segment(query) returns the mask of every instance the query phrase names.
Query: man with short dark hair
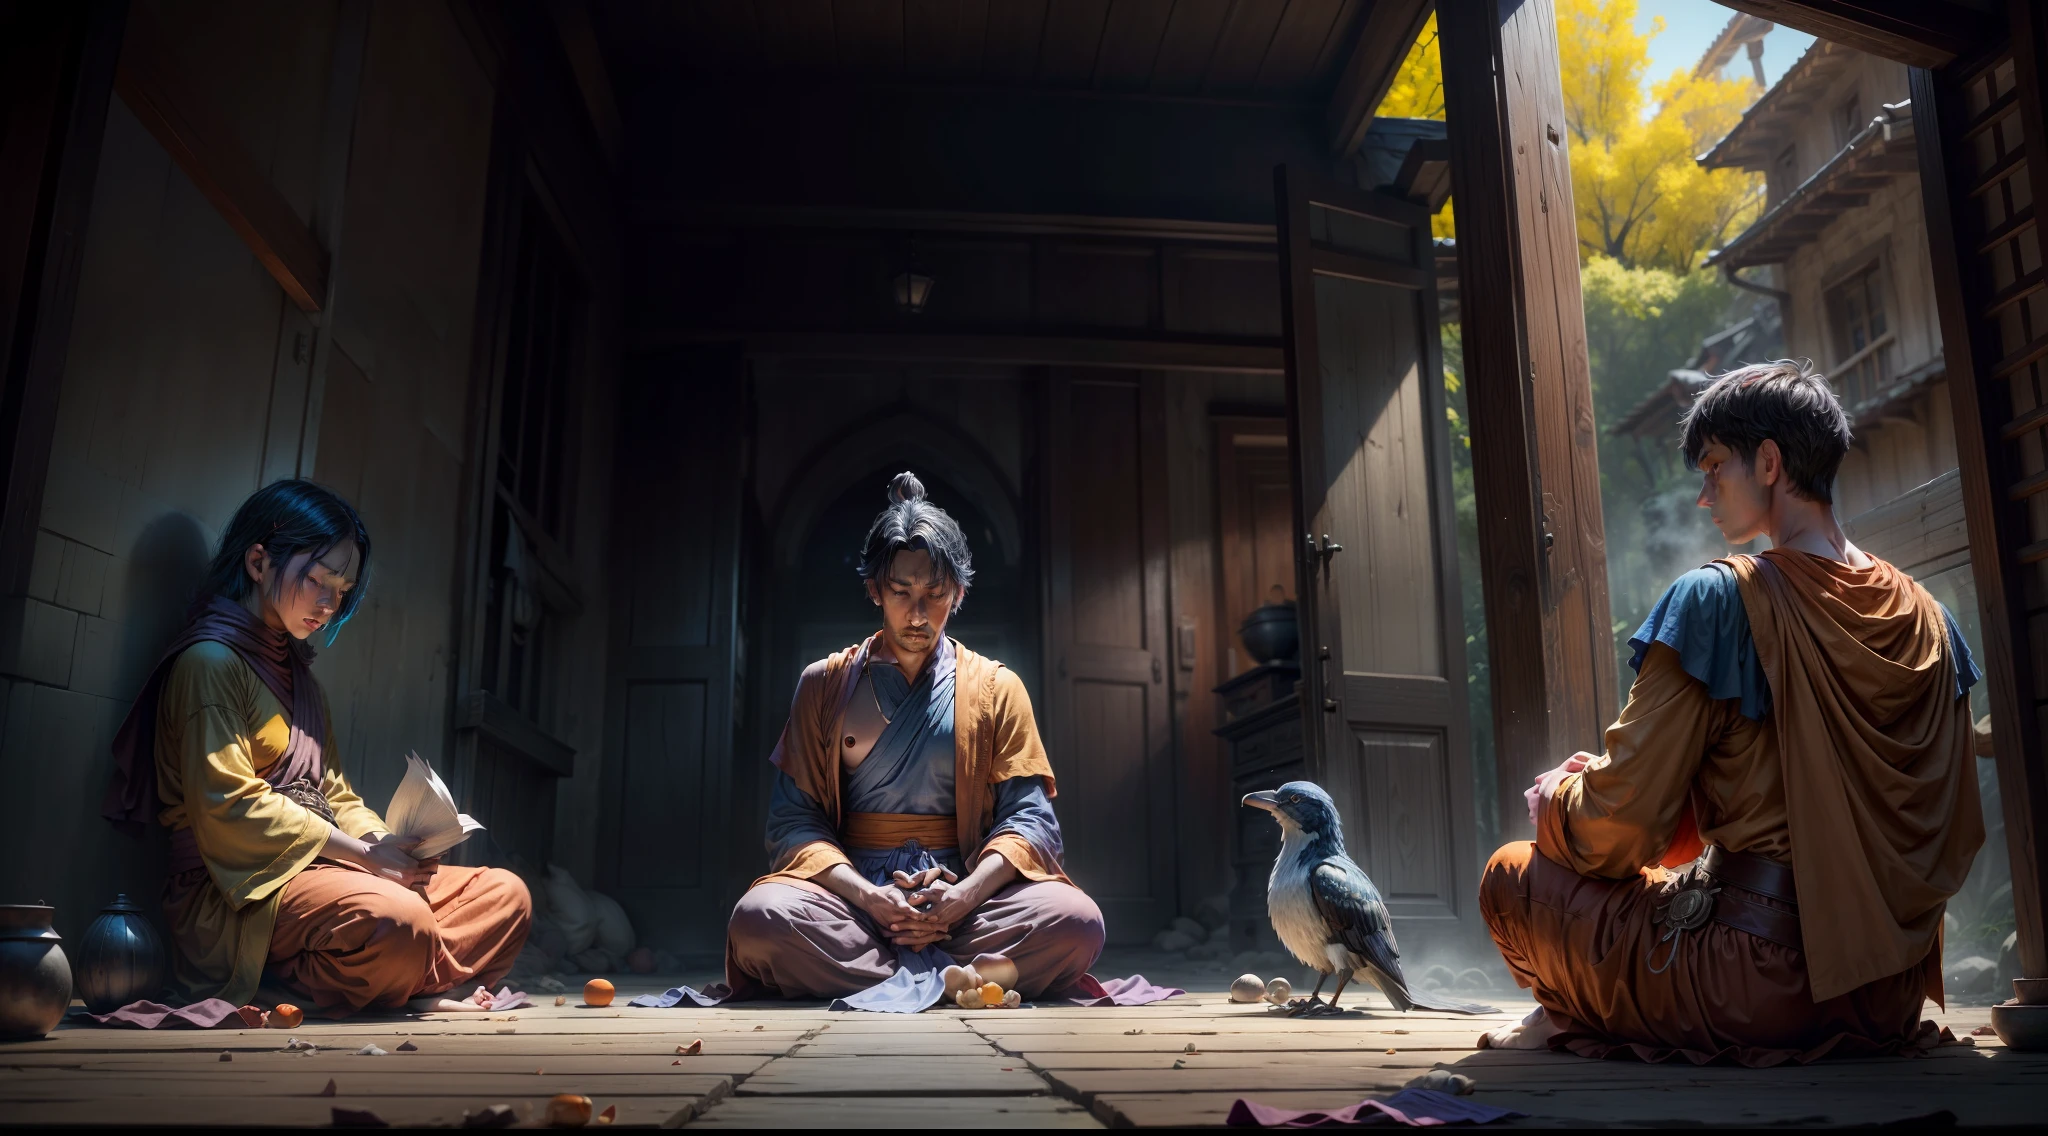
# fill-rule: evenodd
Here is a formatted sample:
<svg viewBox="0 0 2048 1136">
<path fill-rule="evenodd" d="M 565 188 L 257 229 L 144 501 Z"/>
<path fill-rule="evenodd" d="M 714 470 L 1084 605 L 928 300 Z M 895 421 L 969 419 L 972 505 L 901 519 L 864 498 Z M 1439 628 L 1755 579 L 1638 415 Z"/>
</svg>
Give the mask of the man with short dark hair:
<svg viewBox="0 0 2048 1136">
<path fill-rule="evenodd" d="M 944 634 L 972 581 L 971 554 L 956 521 L 928 500 L 916 476 L 898 474 L 862 548 L 860 574 L 884 624 L 877 634 L 806 668 L 772 760 L 776 767 L 766 835 L 772 869 L 741 898 L 728 924 L 727 975 L 735 996 L 844 997 L 853 1008 L 914 1013 L 939 1000 L 942 967 L 997 953 L 1015 965 L 1014 987 L 1025 999 L 1066 989 L 1083 977 L 1100 952 L 1105 931 L 1100 910 L 1062 871 L 1062 836 L 1052 805 L 1056 785 L 1023 685 L 1013 672 Z"/>
<path fill-rule="evenodd" d="M 1482 1036 L 1482 1047 L 1566 1049 L 1585 1055 L 1767 1064 L 1929 1045 L 1938 1031 L 1919 1017 L 1924 998 L 1942 999 L 1940 941 L 1945 902 L 1961 885 L 1983 838 L 1967 693 L 1980 675 L 1951 616 L 1913 579 L 1851 545 L 1832 512 L 1833 481 L 1850 443 L 1850 425 L 1824 377 L 1783 360 L 1727 373 L 1702 393 L 1684 419 L 1683 454 L 1704 479 L 1698 502 L 1733 546 L 1769 536 L 1769 551 L 1722 559 L 1679 577 L 1630 641 L 1637 678 L 1600 755 L 1578 754 L 1539 776 L 1526 795 L 1538 838 L 1497 851 L 1482 880 L 1480 906 L 1510 969 L 1540 1005 L 1524 1022 Z"/>
</svg>

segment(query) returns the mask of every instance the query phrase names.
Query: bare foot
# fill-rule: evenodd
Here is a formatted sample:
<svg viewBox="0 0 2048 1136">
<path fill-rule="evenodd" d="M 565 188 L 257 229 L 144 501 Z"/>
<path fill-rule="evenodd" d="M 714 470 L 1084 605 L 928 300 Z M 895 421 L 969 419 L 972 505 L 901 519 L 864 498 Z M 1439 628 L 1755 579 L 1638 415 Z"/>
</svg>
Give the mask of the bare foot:
<svg viewBox="0 0 2048 1136">
<path fill-rule="evenodd" d="M 1478 1039 L 1477 1048 L 1533 1050 L 1546 1048 L 1550 1038 L 1561 1031 L 1548 1017 L 1543 1007 L 1538 1006 L 1520 1022 L 1495 1029 L 1482 1034 Z"/>
<path fill-rule="evenodd" d="M 463 1013 L 488 1012 L 490 1008 L 488 1004 L 477 1001 L 474 997 L 467 999 L 457 999 L 444 996 L 427 996 L 410 1000 L 407 1004 L 407 1009 L 415 1013 Z"/>
</svg>

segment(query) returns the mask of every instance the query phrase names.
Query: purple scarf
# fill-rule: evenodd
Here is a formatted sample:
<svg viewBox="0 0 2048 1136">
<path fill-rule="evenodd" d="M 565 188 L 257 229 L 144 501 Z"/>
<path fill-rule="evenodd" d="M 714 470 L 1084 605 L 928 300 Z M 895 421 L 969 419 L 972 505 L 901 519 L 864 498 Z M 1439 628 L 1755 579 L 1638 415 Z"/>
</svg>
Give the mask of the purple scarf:
<svg viewBox="0 0 2048 1136">
<path fill-rule="evenodd" d="M 240 604 L 215 596 L 194 610 L 186 625 L 165 652 L 133 704 L 114 741 L 115 775 L 103 800 L 102 815 L 119 825 L 141 827 L 153 821 L 159 809 L 155 752 L 159 704 L 165 680 L 177 658 L 195 644 L 211 640 L 226 645 L 253 670 L 290 714 L 290 734 L 284 756 L 258 775 L 275 788 L 305 779 L 318 786 L 324 773 L 323 748 L 327 722 L 319 688 L 307 665 L 313 651 L 281 632 L 268 627 Z M 189 828 L 173 834 L 172 872 L 200 865 Z"/>
</svg>

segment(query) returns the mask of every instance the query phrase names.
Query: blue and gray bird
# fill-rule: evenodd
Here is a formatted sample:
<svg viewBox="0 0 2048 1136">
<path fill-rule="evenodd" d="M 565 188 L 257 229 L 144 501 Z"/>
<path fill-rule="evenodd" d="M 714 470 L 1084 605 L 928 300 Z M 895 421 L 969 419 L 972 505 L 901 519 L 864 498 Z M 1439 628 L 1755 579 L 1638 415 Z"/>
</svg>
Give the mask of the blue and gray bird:
<svg viewBox="0 0 2048 1136">
<path fill-rule="evenodd" d="M 1403 972 L 1389 914 L 1374 884 L 1344 850 L 1340 815 L 1332 799 L 1321 787 L 1309 781 L 1292 781 L 1275 790 L 1248 793 L 1241 803 L 1271 812 L 1282 829 L 1283 841 L 1269 880 L 1268 915 L 1280 940 L 1297 959 L 1319 972 L 1316 988 L 1293 1012 L 1318 1012 L 1321 985 L 1334 972 L 1338 983 L 1325 1012 L 1333 1012 L 1346 984 L 1359 972 L 1381 990 L 1398 1011 L 1414 1008 L 1464 1014 L 1495 1013 L 1492 1006 L 1444 1001 L 1410 989 Z"/>
</svg>

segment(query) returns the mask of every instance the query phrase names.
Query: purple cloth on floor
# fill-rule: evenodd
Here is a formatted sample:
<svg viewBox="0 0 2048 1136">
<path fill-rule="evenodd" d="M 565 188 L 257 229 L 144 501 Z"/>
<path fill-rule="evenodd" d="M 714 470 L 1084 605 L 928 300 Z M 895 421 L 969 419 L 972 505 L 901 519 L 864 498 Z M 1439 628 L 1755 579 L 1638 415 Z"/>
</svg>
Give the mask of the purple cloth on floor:
<svg viewBox="0 0 2048 1136">
<path fill-rule="evenodd" d="M 701 990 L 686 986 L 678 986 L 656 995 L 644 995 L 631 999 L 627 1005 L 645 1008 L 672 1008 L 687 1001 L 698 1007 L 709 1007 L 719 1005 L 731 996 L 731 988 L 723 982 L 709 984 Z"/>
<path fill-rule="evenodd" d="M 1083 974 L 1065 993 L 1073 1004 L 1093 1007 L 1108 1006 L 1135 1006 L 1153 1003 L 1186 993 L 1184 989 L 1155 986 L 1139 974 L 1121 979 L 1099 980 L 1091 974 Z"/>
<path fill-rule="evenodd" d="M 133 1002 L 106 1014 L 88 1014 L 84 1015 L 102 1026 L 136 1029 L 181 1028 L 211 1029 L 227 1023 L 239 1029 L 243 1026 L 237 1005 L 221 999 L 206 999 L 183 1007 L 175 1008 L 147 1000 Z"/>
<path fill-rule="evenodd" d="M 1225 1122 L 1231 1126 L 1303 1128 L 1340 1127 L 1391 1124 L 1406 1126 L 1435 1126 L 1466 1123 L 1482 1124 L 1505 1118 L 1522 1117 L 1524 1113 L 1477 1103 L 1430 1089 L 1403 1089 L 1383 1099 L 1365 1099 L 1357 1104 L 1333 1110 L 1301 1110 L 1262 1105 L 1242 1097 L 1234 1103 Z"/>
</svg>

